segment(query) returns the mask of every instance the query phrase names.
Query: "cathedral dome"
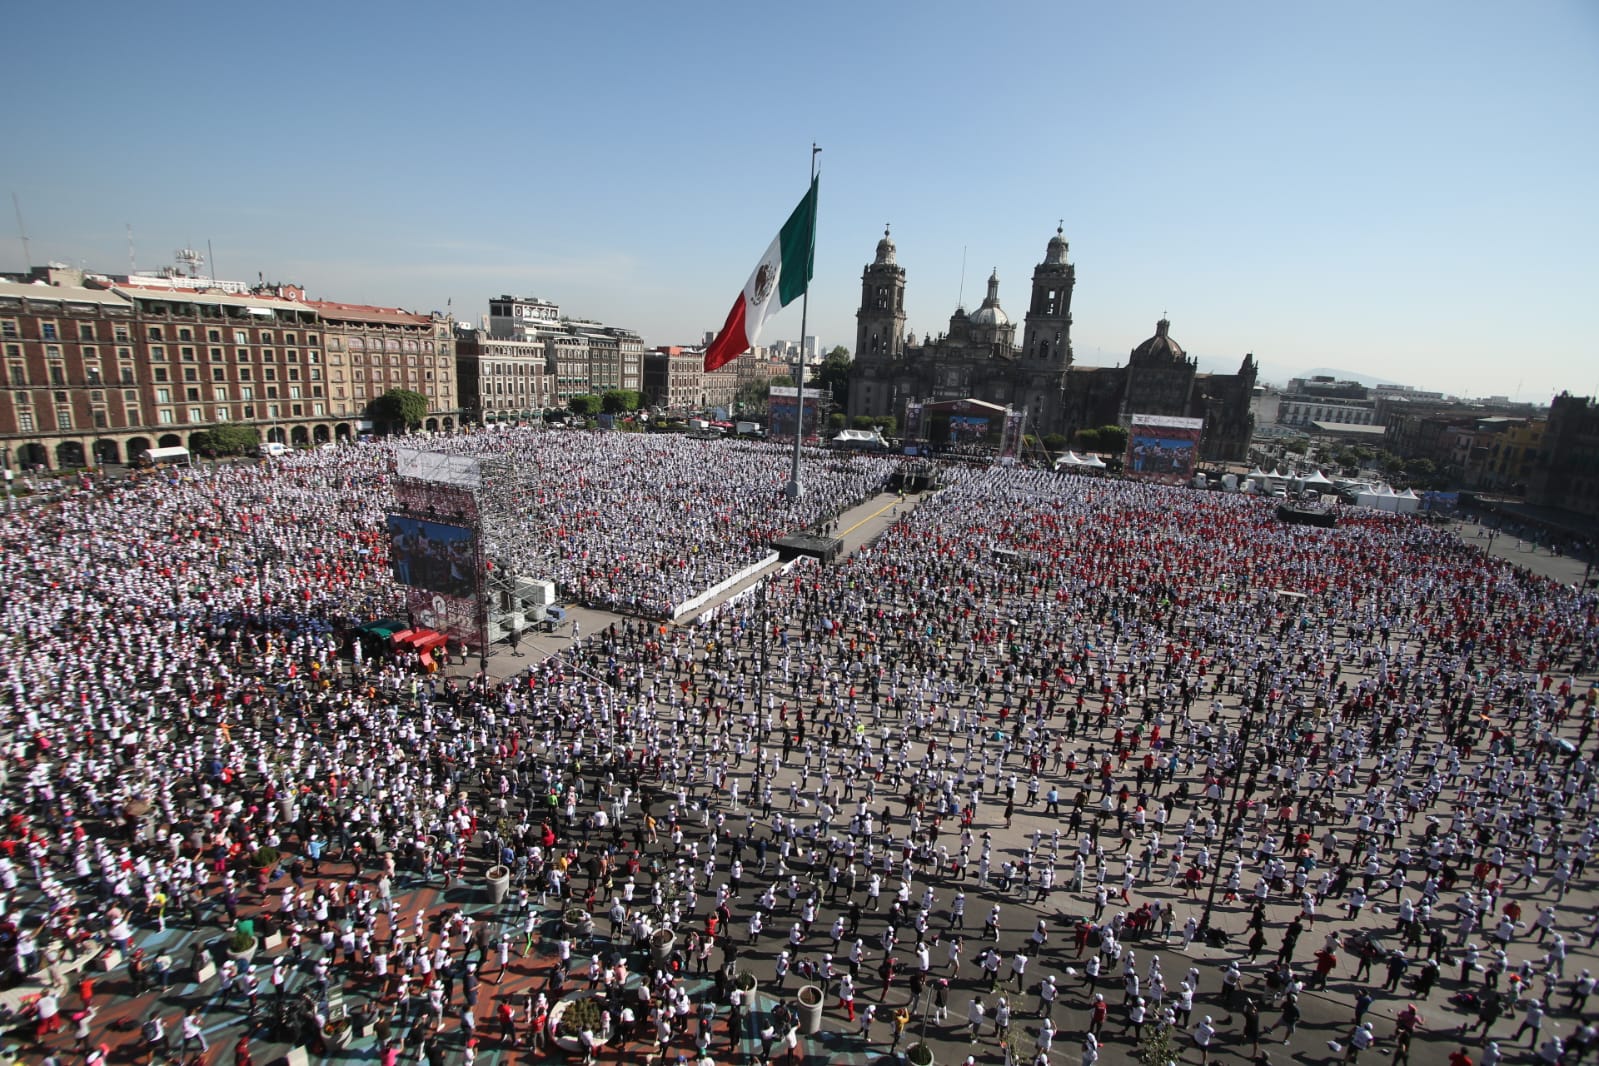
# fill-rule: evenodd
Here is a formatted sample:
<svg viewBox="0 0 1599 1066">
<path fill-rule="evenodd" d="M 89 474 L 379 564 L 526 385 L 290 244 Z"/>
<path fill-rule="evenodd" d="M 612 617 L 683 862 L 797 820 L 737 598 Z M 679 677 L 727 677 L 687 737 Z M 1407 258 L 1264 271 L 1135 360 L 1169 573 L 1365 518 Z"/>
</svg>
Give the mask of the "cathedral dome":
<svg viewBox="0 0 1599 1066">
<path fill-rule="evenodd" d="M 988 280 L 988 294 L 980 307 L 969 315 L 968 319 L 973 325 L 985 327 L 1002 327 L 1010 324 L 1010 319 L 999 305 L 997 267 Z"/>
<path fill-rule="evenodd" d="M 1169 335 L 1169 321 L 1164 317 L 1157 322 L 1155 335 L 1142 343 L 1132 351 L 1130 361 L 1136 363 L 1167 363 L 1183 361 L 1186 357 L 1186 353 Z"/>
<path fill-rule="evenodd" d="M 890 236 L 889 229 L 885 226 L 884 237 L 877 243 L 875 265 L 893 265 L 896 260 L 896 247 Z"/>
</svg>

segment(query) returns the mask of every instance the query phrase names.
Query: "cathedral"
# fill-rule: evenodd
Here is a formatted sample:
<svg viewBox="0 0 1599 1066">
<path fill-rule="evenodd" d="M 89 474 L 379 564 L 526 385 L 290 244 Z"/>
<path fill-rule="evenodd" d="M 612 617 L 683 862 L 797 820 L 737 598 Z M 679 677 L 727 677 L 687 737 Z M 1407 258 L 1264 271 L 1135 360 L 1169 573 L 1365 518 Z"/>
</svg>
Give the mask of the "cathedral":
<svg viewBox="0 0 1599 1066">
<path fill-rule="evenodd" d="M 875 260 L 863 270 L 856 346 L 850 376 L 849 415 L 904 417 L 906 404 L 971 399 L 1025 411 L 1027 432 L 1041 436 L 1128 422 L 1134 413 L 1205 419 L 1200 457 L 1212 461 L 1244 460 L 1253 428 L 1250 406 L 1257 373 L 1252 355 L 1246 355 L 1236 375 L 1198 373 L 1197 365 L 1171 337 L 1166 319 L 1158 321 L 1155 335 L 1133 349 L 1126 367 L 1073 366 L 1070 307 L 1076 272 L 1059 228 L 1034 272 L 1019 346 L 1016 325 L 1000 304 L 998 272 L 988 278 L 986 297 L 975 311 L 956 308 L 944 333 L 917 338 L 906 331 L 904 268 L 897 263 L 895 246 L 887 230 L 877 246 Z"/>
</svg>

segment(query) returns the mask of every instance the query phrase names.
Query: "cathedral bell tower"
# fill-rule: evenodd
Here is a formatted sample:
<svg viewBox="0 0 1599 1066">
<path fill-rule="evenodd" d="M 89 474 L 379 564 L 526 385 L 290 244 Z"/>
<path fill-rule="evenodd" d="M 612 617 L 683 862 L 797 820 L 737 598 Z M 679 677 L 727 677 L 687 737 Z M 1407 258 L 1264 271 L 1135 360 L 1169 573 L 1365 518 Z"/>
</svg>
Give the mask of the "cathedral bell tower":
<svg viewBox="0 0 1599 1066">
<path fill-rule="evenodd" d="M 905 271 L 896 261 L 896 250 L 886 226 L 884 236 L 878 243 L 874 262 L 863 270 L 861 303 L 857 315 L 858 323 L 854 361 L 891 362 L 903 356 L 906 318 L 904 303 Z"/>
<path fill-rule="evenodd" d="M 1075 278 L 1075 267 L 1067 261 L 1068 244 L 1063 236 L 1063 228 L 1057 228 L 1056 234 L 1048 243 L 1045 260 L 1036 267 L 1033 276 L 1031 297 L 1025 317 L 1023 356 L 1026 360 L 1062 368 L 1070 366 L 1072 359 L 1070 336 L 1071 317 L 1070 307 Z"/>
</svg>

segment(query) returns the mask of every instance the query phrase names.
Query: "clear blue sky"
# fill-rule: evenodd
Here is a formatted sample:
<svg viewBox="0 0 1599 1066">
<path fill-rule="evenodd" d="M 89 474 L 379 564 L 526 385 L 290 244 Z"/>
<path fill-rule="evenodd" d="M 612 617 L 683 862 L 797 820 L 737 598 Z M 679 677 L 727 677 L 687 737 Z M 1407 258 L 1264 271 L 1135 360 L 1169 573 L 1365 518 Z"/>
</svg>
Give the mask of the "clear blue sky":
<svg viewBox="0 0 1599 1066">
<path fill-rule="evenodd" d="M 214 5 L 182 12 L 163 6 L 20 4 L 8 10 L 7 103 L 0 110 L 0 189 L 19 194 L 35 258 L 125 270 L 131 222 L 142 269 L 171 262 L 172 249 L 212 241 L 219 276 L 301 281 L 318 297 L 478 314 L 502 290 L 553 299 L 569 312 L 639 329 L 649 344 L 688 342 L 718 326 L 739 286 L 804 189 L 810 142 L 825 148 L 810 333 L 851 346 L 860 275 L 885 222 L 893 222 L 915 332 L 943 329 L 959 295 L 963 247 L 969 308 L 997 265 L 1004 306 L 1020 319 L 1030 272 L 1061 217 L 1078 271 L 1074 339 L 1079 363 L 1118 363 L 1169 311 L 1173 335 L 1191 351 L 1228 367 L 1253 350 L 1270 374 L 1324 365 L 1463 394 L 1599 392 L 1593 322 L 1599 289 L 1599 4 L 1532 0 L 1528 3 L 1427 2 L 1334 4 L 816 3 L 795 8 L 743 3 Z M 0 270 L 23 266 L 14 220 L 0 224 Z M 779 337 L 799 335 L 797 307 L 771 324 Z"/>
</svg>

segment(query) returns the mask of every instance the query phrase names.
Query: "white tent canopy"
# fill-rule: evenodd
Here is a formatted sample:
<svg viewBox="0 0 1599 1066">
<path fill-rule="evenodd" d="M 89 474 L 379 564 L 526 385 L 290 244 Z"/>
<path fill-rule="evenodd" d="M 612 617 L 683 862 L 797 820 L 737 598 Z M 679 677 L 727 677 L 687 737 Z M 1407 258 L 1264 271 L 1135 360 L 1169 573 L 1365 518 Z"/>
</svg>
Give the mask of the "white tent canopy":
<svg viewBox="0 0 1599 1066">
<path fill-rule="evenodd" d="M 1091 455 L 1082 460 L 1081 465 L 1089 468 L 1102 469 L 1107 465 L 1097 456 Z"/>
<path fill-rule="evenodd" d="M 1055 461 L 1055 467 L 1074 466 L 1079 466 L 1083 464 L 1083 460 L 1072 451 L 1069 450 Z"/>
<path fill-rule="evenodd" d="M 1318 470 L 1312 475 L 1304 479 L 1304 485 L 1309 486 L 1329 486 L 1333 484 L 1331 480 L 1327 478 Z"/>
</svg>

